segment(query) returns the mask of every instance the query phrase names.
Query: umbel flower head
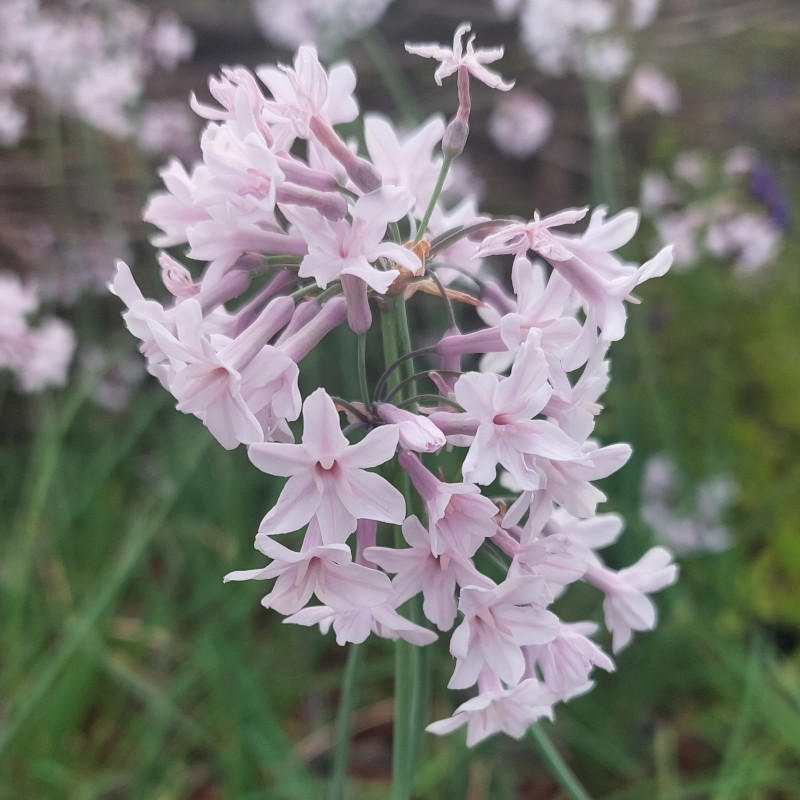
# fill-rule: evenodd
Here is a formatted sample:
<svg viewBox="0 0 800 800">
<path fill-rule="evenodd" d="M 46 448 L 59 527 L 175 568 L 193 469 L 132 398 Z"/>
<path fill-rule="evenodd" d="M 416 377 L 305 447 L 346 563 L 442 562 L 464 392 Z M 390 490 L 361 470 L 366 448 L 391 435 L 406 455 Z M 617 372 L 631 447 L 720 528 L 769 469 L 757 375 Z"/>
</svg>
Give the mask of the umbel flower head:
<svg viewBox="0 0 800 800">
<path fill-rule="evenodd" d="M 627 263 L 614 253 L 636 233 L 638 212 L 595 209 L 582 232 L 559 230 L 581 222 L 588 209 L 568 209 L 545 217 L 493 220 L 469 194 L 448 206 L 440 192 L 452 161 L 467 144 L 471 77 L 503 91 L 512 86 L 486 67 L 501 57 L 503 48 L 476 49 L 466 23 L 457 29 L 452 48 L 413 44 L 408 51 L 440 61 L 436 81 L 457 72 L 459 110 L 448 127 L 436 116 L 403 136 L 384 117 L 365 116 L 365 154 L 343 141 L 336 125 L 358 119 L 354 70 L 347 64 L 325 70 L 312 47 L 301 47 L 292 66 L 261 67 L 255 76 L 243 68 L 227 69 L 209 85 L 218 107 L 193 105 L 209 121 L 202 138 L 202 161 L 186 168 L 173 160 L 162 173 L 166 190 L 152 196 L 144 216 L 161 230 L 158 245 L 184 248 L 186 264 L 161 256 L 167 304 L 143 297 L 128 267 L 120 263 L 113 287 L 152 374 L 175 396 L 178 410 L 195 415 L 225 448 L 245 445 L 254 467 L 286 482 L 259 525 L 254 545 L 268 563 L 228 574 L 226 580 L 274 580 L 261 603 L 291 623 L 333 631 L 339 644 L 362 641 L 371 635 L 424 646 L 447 635 L 454 668 L 449 686 L 477 694 L 428 730 L 442 734 L 466 724 L 469 745 L 499 731 L 518 738 L 535 719 L 553 714 L 554 705 L 591 688 L 594 669 L 614 669 L 590 622 L 558 618 L 552 602 L 578 580 L 596 588 L 615 651 L 657 622 L 651 594 L 674 581 L 677 570 L 666 550 L 655 548 L 626 570 L 606 567 L 597 551 L 613 543 L 623 528 L 619 516 L 595 513 L 606 497 L 592 483 L 622 467 L 631 453 L 627 444 L 600 445 L 592 436 L 609 376 L 608 347 L 623 336 L 630 294 L 639 283 L 666 272 L 672 259 L 667 247 L 642 265 Z M 340 325 L 350 327 L 352 352 L 335 353 L 356 363 L 359 381 L 340 396 L 317 384 L 303 399 L 299 379 L 306 356 Z M 426 330 L 410 329 L 404 314 L 423 292 L 439 299 L 440 319 L 426 312 Z M 465 305 L 480 307 L 483 326 L 462 331 Z M 508 278 L 500 283 L 479 273 L 490 259 Z M 408 603 L 421 603 L 423 626 L 405 616 Z M 378 369 L 366 355 L 383 350 L 388 357 Z"/>
</svg>

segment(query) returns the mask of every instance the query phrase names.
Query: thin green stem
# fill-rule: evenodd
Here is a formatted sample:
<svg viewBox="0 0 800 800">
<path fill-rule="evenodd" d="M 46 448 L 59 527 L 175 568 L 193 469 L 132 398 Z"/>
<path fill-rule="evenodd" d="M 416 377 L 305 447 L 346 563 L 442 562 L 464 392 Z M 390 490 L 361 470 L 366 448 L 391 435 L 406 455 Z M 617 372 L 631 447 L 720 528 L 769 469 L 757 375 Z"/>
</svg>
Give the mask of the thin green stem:
<svg viewBox="0 0 800 800">
<path fill-rule="evenodd" d="M 410 377 L 403 380 L 393 389 L 384 398 L 383 402 L 390 402 L 395 395 L 402 389 L 408 386 L 411 382 L 425 378 L 429 378 L 432 372 L 442 375 L 457 377 L 464 373 L 454 370 L 422 370 L 415 373 Z"/>
<path fill-rule="evenodd" d="M 511 224 L 518 224 L 520 220 L 507 219 L 503 218 L 495 218 L 497 219 L 486 220 L 465 227 L 463 226 L 451 229 L 436 237 L 431 241 L 428 256 L 429 260 L 436 256 L 439 252 L 449 247 L 453 244 L 471 234 L 490 230 L 493 228 L 502 227 Z"/>
<path fill-rule="evenodd" d="M 464 410 L 458 403 L 444 396 L 431 394 L 418 394 L 397 403 L 398 408 L 402 408 L 422 402 L 423 403 L 428 402 L 430 403 L 445 404 L 452 406 L 457 412 L 463 412 Z"/>
<path fill-rule="evenodd" d="M 401 356 L 397 355 L 397 340 L 392 337 L 392 343 L 394 346 L 393 352 L 396 356 L 390 364 L 386 359 L 387 366 L 384 372 L 378 379 L 373 396 L 374 400 L 379 400 L 387 384 L 390 386 L 392 392 L 399 383 L 396 372 L 400 365 L 409 360 L 417 356 L 436 352 L 435 346 L 429 346 L 405 353 Z M 387 349 L 387 336 L 391 336 L 392 330 L 384 330 L 384 327 L 388 327 L 389 323 L 386 318 L 388 315 L 384 313 L 381 317 L 382 323 L 382 330 L 384 342 L 384 357 L 388 360 Z"/>
<path fill-rule="evenodd" d="M 559 783 L 571 800 L 591 800 L 590 796 L 557 750 L 541 727 L 541 723 L 537 723 L 530 728 L 529 733 L 530 737 L 536 746 L 546 765 L 551 774 Z"/>
<path fill-rule="evenodd" d="M 452 303 L 445 288 L 437 274 L 435 269 L 429 269 L 428 274 L 435 284 L 443 301 L 448 320 L 448 331 L 458 331 L 458 327 Z"/>
<path fill-rule="evenodd" d="M 598 80 L 588 77 L 585 83 L 592 147 L 592 178 L 594 203 L 607 205 L 612 212 L 618 211 L 619 205 L 616 187 L 617 160 L 614 138 L 609 127 L 611 112 L 607 86 Z"/>
<path fill-rule="evenodd" d="M 445 180 L 451 164 L 453 160 L 453 156 L 445 155 L 442 164 L 437 181 L 425 212 L 422 218 L 416 235 L 412 244 L 412 248 L 418 244 L 423 238 L 434 209 L 443 188 Z"/>
<path fill-rule="evenodd" d="M 342 293 L 343 290 L 340 282 L 336 282 L 323 291 L 316 299 L 316 302 L 321 305 L 329 299 Z"/>
<path fill-rule="evenodd" d="M 401 295 L 397 295 L 392 301 L 396 306 L 395 322 L 397 331 L 398 342 L 401 352 L 410 354 L 412 351 L 410 332 L 406 310 L 405 298 Z M 400 367 L 401 371 L 407 380 L 416 372 L 413 357 L 408 357 Z M 412 395 L 416 393 L 415 383 L 411 380 L 410 391 Z"/>
<path fill-rule="evenodd" d="M 356 418 L 361 422 L 367 423 L 368 419 L 362 411 L 349 402 L 337 396 L 331 396 L 335 404 L 340 406 Z"/>
<path fill-rule="evenodd" d="M 298 269 L 302 260 L 301 256 L 281 255 L 275 256 L 264 256 L 264 260 L 267 266 L 273 268 L 277 267 L 287 269 Z"/>
<path fill-rule="evenodd" d="M 411 126 L 416 125 L 423 118 L 423 112 L 414 93 L 407 82 L 403 71 L 399 69 L 391 54 L 393 50 L 374 27 L 360 37 L 360 42 L 370 57 L 384 85 L 395 104 L 404 122 Z"/>
<path fill-rule="evenodd" d="M 399 638 L 396 643 L 395 658 L 394 719 L 392 757 L 392 783 L 391 800 L 409 800 L 412 791 L 414 774 L 413 755 L 414 748 L 412 743 L 414 715 L 412 708 L 414 693 L 413 645 Z"/>
<path fill-rule="evenodd" d="M 359 384 L 362 401 L 367 409 L 370 407 L 371 401 L 368 388 L 366 368 L 366 332 L 358 335 L 357 339 L 358 345 L 358 372 Z"/>
<path fill-rule="evenodd" d="M 379 378 L 375 386 L 374 397 L 378 398 L 386 385 L 392 390 L 399 382 L 396 368 L 401 359 L 397 338 L 395 334 L 395 328 L 394 321 L 390 312 L 390 308 L 387 303 L 387 308 L 380 313 L 383 352 L 385 368 L 384 372 Z"/>
<path fill-rule="evenodd" d="M 310 294 L 316 289 L 318 288 L 316 283 L 311 283 L 298 289 L 294 292 L 289 295 L 289 296 L 293 301 L 297 301 Z"/>
<path fill-rule="evenodd" d="M 350 644 L 342 684 L 338 715 L 336 726 L 336 742 L 332 775 L 329 792 L 329 800 L 344 800 L 348 796 L 346 792 L 347 772 L 350 750 L 352 721 L 357 697 L 362 658 L 363 644 Z"/>
</svg>

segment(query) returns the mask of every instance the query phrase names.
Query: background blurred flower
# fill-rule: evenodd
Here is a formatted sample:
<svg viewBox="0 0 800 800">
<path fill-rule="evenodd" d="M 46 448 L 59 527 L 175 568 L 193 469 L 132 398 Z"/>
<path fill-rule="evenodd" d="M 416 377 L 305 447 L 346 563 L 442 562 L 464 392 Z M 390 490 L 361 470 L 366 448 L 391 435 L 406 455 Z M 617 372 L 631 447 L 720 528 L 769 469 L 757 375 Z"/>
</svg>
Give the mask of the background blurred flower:
<svg viewBox="0 0 800 800">
<path fill-rule="evenodd" d="M 525 159 L 537 151 L 548 139 L 553 128 L 554 112 L 549 103 L 535 93 L 522 89 L 517 89 L 502 97 L 492 112 L 489 122 L 489 133 L 496 146 L 505 154 L 518 159 Z"/>
</svg>

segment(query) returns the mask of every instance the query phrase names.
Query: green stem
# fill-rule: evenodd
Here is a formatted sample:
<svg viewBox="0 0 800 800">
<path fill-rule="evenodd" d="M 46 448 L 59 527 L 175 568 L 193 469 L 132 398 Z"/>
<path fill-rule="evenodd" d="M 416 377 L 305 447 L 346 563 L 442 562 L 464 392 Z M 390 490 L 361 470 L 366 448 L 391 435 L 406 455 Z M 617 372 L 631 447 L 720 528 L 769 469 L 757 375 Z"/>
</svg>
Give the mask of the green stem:
<svg viewBox="0 0 800 800">
<path fill-rule="evenodd" d="M 316 283 L 311 283 L 298 289 L 294 292 L 288 296 L 295 302 L 301 299 L 310 294 L 318 288 Z"/>
<path fill-rule="evenodd" d="M 360 37 L 360 42 L 370 57 L 384 85 L 395 104 L 404 122 L 410 126 L 416 126 L 423 116 L 423 111 L 418 102 L 414 93 L 406 81 L 404 73 L 392 57 L 392 49 L 374 27 Z"/>
<path fill-rule="evenodd" d="M 361 397 L 367 411 L 371 405 L 371 401 L 368 388 L 366 369 L 366 333 L 358 334 L 357 340 L 358 342 L 358 374 Z"/>
<path fill-rule="evenodd" d="M 452 303 L 443 284 L 437 274 L 435 269 L 430 269 L 427 274 L 435 284 L 439 292 L 443 302 L 448 320 L 448 331 L 458 331 L 458 327 Z"/>
<path fill-rule="evenodd" d="M 401 352 L 406 353 L 411 353 L 412 351 L 410 331 L 407 316 L 405 299 L 402 295 L 398 295 L 394 301 L 396 304 L 396 312 L 395 317 L 398 341 Z M 410 379 L 415 373 L 414 359 L 408 357 L 400 367 L 405 379 Z M 412 379 L 408 392 L 412 395 L 416 393 L 416 384 Z"/>
<path fill-rule="evenodd" d="M 400 379 L 396 369 L 390 369 L 400 358 L 399 344 L 395 332 L 394 320 L 391 311 L 392 307 L 390 303 L 391 298 L 387 298 L 387 309 L 381 311 L 381 327 L 384 361 L 386 368 L 384 373 L 379 380 L 376 386 L 376 397 L 379 390 L 382 391 L 385 384 L 390 390 L 395 388 L 398 384 Z"/>
<path fill-rule="evenodd" d="M 430 249 L 428 255 L 428 261 L 432 260 L 438 253 L 460 240 L 473 233 L 481 233 L 496 228 L 519 223 L 519 219 L 515 220 L 503 218 L 494 218 L 496 219 L 487 220 L 467 226 L 459 226 L 449 230 L 433 238 L 430 244 Z M 452 266 L 448 264 L 448 268 Z"/>
<path fill-rule="evenodd" d="M 411 382 L 422 379 L 430 378 L 432 372 L 442 375 L 456 377 L 460 376 L 464 373 L 454 370 L 422 370 L 403 380 L 390 392 L 384 398 L 383 402 L 391 402 L 393 397 L 397 394 L 400 389 L 408 386 Z M 404 402 L 409 402 L 407 398 Z"/>
<path fill-rule="evenodd" d="M 331 397 L 336 405 L 340 406 L 361 422 L 368 422 L 367 416 L 359 409 L 351 403 L 336 395 L 332 395 Z"/>
<path fill-rule="evenodd" d="M 451 164 L 453 160 L 453 156 L 445 155 L 442 164 L 437 181 L 433 191 L 427 208 L 421 221 L 414 240 L 412 244 L 412 248 L 418 244 L 423 238 L 425 233 L 434 209 L 440 195 Z"/>
<path fill-rule="evenodd" d="M 382 390 L 384 384 L 388 386 L 390 390 L 395 388 L 401 379 L 409 377 L 415 373 L 410 337 L 404 299 L 402 295 L 394 295 L 386 297 L 386 310 L 381 316 L 383 345 L 386 370 L 386 379 L 380 382 Z"/>
<path fill-rule="evenodd" d="M 392 750 L 392 775 L 391 800 L 410 800 L 415 770 L 414 765 L 413 725 L 416 715 L 413 711 L 414 687 L 413 645 L 399 638 L 396 643 L 395 658 L 394 718 Z"/>
<path fill-rule="evenodd" d="M 427 660 L 421 648 L 398 638 L 395 648 L 394 728 L 393 732 L 391 800 L 410 800 L 420 753 L 428 697 Z M 407 397 L 405 385 L 401 385 L 400 369 L 388 369 L 402 359 L 408 371 L 407 379 L 414 375 L 412 358 L 402 358 L 411 352 L 411 342 L 403 296 L 387 297 L 386 309 L 381 313 L 386 383 L 391 391 L 395 389 L 400 403 Z M 414 500 L 408 475 L 402 470 L 398 470 L 398 482 L 410 514 Z M 422 621 L 418 598 L 412 598 L 404 609 L 411 620 L 417 623 Z M 400 527 L 395 528 L 395 547 L 405 547 Z"/>
<path fill-rule="evenodd" d="M 596 204 L 604 204 L 614 213 L 620 208 L 616 188 L 617 158 L 614 137 L 609 129 L 611 112 L 607 86 L 593 78 L 588 77 L 585 84 L 592 146 L 592 169 L 593 199 Z"/>
<path fill-rule="evenodd" d="M 385 370 L 378 380 L 373 395 L 373 400 L 378 401 L 384 393 L 387 385 L 390 385 L 393 393 L 398 383 L 397 375 L 390 383 L 390 378 L 402 363 L 419 355 L 423 355 L 436 352 L 436 346 L 429 346 L 405 353 L 405 354 L 396 358 Z M 386 314 L 382 314 L 382 332 L 385 343 L 386 337 L 391 335 L 389 328 L 384 329 L 384 323 L 388 326 L 388 320 L 385 320 Z M 386 347 L 384 344 L 384 356 L 387 357 Z"/>
<path fill-rule="evenodd" d="M 570 800 L 591 800 L 591 798 L 541 727 L 540 722 L 531 727 L 529 733 L 552 776 L 557 780 L 566 793 Z"/>
<path fill-rule="evenodd" d="M 441 395 L 423 393 L 413 396 L 402 401 L 396 402 L 397 407 L 404 408 L 417 403 L 446 404 L 453 407 L 458 412 L 464 413 L 464 409 L 455 401 Z"/>
<path fill-rule="evenodd" d="M 347 772 L 350 750 L 352 723 L 359 682 L 362 659 L 363 644 L 350 644 L 343 679 L 336 729 L 336 742 L 333 769 L 329 793 L 329 800 L 344 800 L 348 796 L 346 792 Z"/>
</svg>

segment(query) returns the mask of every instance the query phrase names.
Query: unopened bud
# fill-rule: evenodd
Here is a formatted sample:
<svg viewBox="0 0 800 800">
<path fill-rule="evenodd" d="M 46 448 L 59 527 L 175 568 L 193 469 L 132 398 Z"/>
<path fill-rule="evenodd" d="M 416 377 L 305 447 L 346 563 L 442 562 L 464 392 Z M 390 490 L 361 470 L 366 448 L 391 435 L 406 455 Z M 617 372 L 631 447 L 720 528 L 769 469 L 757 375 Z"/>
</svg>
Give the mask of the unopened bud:
<svg viewBox="0 0 800 800">
<path fill-rule="evenodd" d="M 442 150 L 445 156 L 451 158 L 455 158 L 463 152 L 469 133 L 469 126 L 466 120 L 460 119 L 457 115 L 447 126 L 442 141 Z"/>
<path fill-rule="evenodd" d="M 367 291 L 367 285 L 363 280 L 352 275 L 341 274 L 341 283 L 347 305 L 347 319 L 349 327 L 358 335 L 366 333 L 371 326 L 372 318 Z"/>
<path fill-rule="evenodd" d="M 383 403 L 377 409 L 378 418 L 389 424 L 397 424 L 399 432 L 399 443 L 402 449 L 418 452 L 436 452 L 446 445 L 445 435 L 428 418 L 397 407 L 391 404 Z"/>
</svg>

